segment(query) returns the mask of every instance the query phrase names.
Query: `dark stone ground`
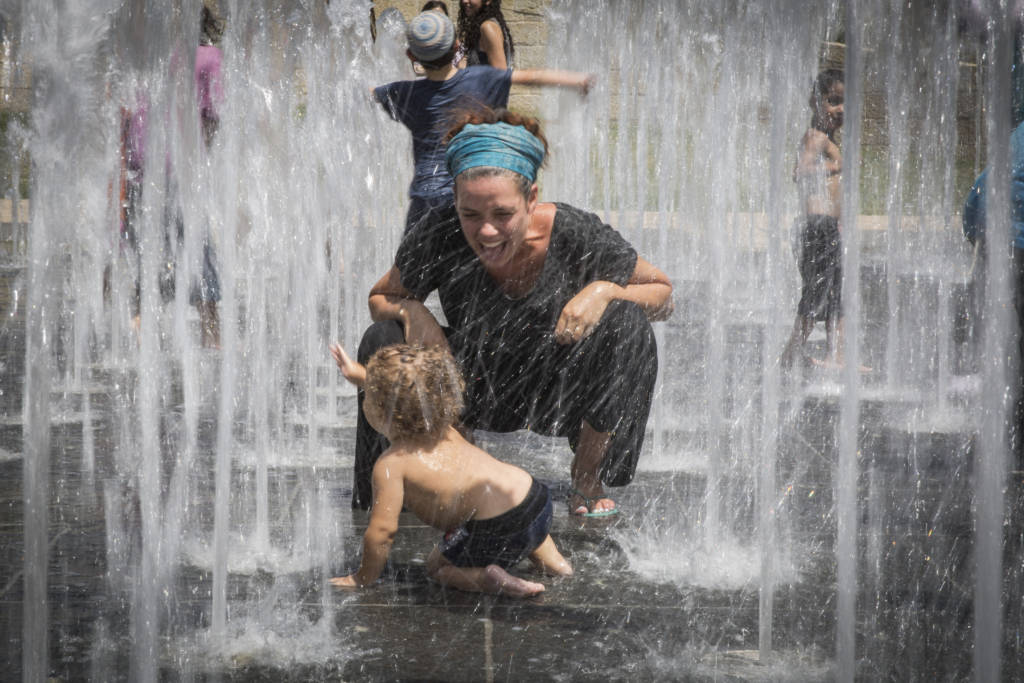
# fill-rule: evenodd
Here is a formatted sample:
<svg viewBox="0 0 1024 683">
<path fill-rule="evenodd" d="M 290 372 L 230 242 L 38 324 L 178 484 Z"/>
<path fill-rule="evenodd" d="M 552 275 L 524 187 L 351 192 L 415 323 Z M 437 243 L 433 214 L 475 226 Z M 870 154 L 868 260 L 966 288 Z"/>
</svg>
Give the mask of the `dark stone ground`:
<svg viewBox="0 0 1024 683">
<path fill-rule="evenodd" d="M 707 474 L 700 468 L 643 468 L 632 485 L 612 491 L 624 513 L 612 519 L 574 520 L 559 504 L 552 535 L 577 571 L 572 579 L 544 579 L 548 591 L 528 600 L 476 596 L 440 588 L 427 580 L 423 561 L 440 533 L 404 517 L 387 573 L 379 585 L 356 593 L 325 588 L 325 578 L 354 569 L 367 514 L 349 510 L 351 426 L 324 431 L 326 456 L 311 464 L 278 461 L 269 468 L 270 544 L 300 558 L 230 562 L 227 636 L 219 646 L 210 642 L 212 572 L 208 552 L 189 543 L 212 529 L 214 416 L 202 412 L 199 451 L 190 472 L 191 503 L 183 513 L 182 549 L 156 602 L 159 634 L 155 666 L 160 680 L 647 681 L 822 681 L 835 679 L 836 587 L 833 470 L 837 455 L 838 402 L 813 383 L 786 388 L 777 442 L 776 560 L 780 568 L 774 596 L 773 657 L 758 662 L 759 560 L 754 493 L 755 454 L 731 431 L 715 441 L 701 428 L 674 427 L 647 441 L 669 451 L 707 448 L 711 441 L 723 444 L 721 529 L 705 539 Z M 972 498 L 973 433 L 969 428 L 936 433 L 912 429 L 898 400 L 864 399 L 859 433 L 857 637 L 858 680 L 964 680 L 972 676 L 974 574 Z M 84 470 L 82 420 L 53 425 L 51 436 L 48 591 L 50 680 L 138 680 L 139 656 L 131 633 L 138 603 L 140 538 L 137 494 L 113 454 L 119 431 L 117 378 L 96 375 L 91 428 L 96 458 L 93 474 Z M 20 406 L 22 341 L 18 326 L 7 325 L 0 336 L 3 363 L 0 440 L 0 681 L 21 678 L 24 548 Z M 1024 680 L 1021 514 L 1024 478 L 1015 472 L 1009 486 L 1003 594 L 1003 679 Z M 498 456 L 528 468 L 564 500 L 569 454 L 559 442 L 518 434 L 481 436 L 483 444 Z M 253 548 L 253 469 L 236 461 L 232 489 L 233 553 Z M 702 335 L 700 297 L 685 298 L 665 336 L 685 350 L 697 347 L 685 337 Z M 730 332 L 726 361 L 732 369 L 756 354 L 757 336 L 738 327 Z M 679 382 L 705 382 L 698 364 L 681 352 L 665 362 L 664 373 L 689 373 Z M 742 382 L 735 381 L 726 418 L 740 415 Z M 169 437 L 162 474 L 165 494 L 176 452 Z M 162 433 L 172 435 L 181 423 L 173 409 L 163 416 Z M 877 348 L 868 346 L 868 359 L 877 362 Z"/>
</svg>

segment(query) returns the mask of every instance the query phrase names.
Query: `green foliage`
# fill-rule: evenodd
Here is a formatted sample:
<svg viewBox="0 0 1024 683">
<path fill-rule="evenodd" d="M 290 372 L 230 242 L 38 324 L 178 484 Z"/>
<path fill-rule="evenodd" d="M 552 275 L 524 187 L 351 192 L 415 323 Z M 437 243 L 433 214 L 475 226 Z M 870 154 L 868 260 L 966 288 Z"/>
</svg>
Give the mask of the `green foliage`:
<svg viewBox="0 0 1024 683">
<path fill-rule="evenodd" d="M 30 185 L 30 174 L 31 162 L 28 154 L 17 141 L 12 139 L 11 130 L 14 125 L 27 128 L 30 121 L 30 116 L 28 112 L 23 112 L 4 110 L 0 112 L 0 196 L 6 197 L 10 195 L 16 176 L 18 183 L 17 194 L 22 198 L 28 198 Z"/>
</svg>

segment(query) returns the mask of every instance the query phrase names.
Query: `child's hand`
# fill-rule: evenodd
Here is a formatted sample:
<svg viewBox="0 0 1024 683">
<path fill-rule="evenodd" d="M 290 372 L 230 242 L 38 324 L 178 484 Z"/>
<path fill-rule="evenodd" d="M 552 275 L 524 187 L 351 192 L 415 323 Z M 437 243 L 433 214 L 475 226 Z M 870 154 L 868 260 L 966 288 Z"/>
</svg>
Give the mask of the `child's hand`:
<svg viewBox="0 0 1024 683">
<path fill-rule="evenodd" d="M 362 387 L 365 381 L 366 375 L 366 371 L 364 366 L 348 357 L 344 350 L 339 344 L 335 343 L 330 346 L 331 353 L 344 377 L 351 383 L 358 387 Z"/>
<path fill-rule="evenodd" d="M 342 577 L 336 577 L 329 580 L 329 583 L 333 586 L 343 588 L 357 588 L 358 586 L 353 575 L 349 575 Z"/>
<path fill-rule="evenodd" d="M 597 79 L 596 74 L 586 74 L 579 86 L 580 95 L 586 96 L 595 85 Z"/>
</svg>

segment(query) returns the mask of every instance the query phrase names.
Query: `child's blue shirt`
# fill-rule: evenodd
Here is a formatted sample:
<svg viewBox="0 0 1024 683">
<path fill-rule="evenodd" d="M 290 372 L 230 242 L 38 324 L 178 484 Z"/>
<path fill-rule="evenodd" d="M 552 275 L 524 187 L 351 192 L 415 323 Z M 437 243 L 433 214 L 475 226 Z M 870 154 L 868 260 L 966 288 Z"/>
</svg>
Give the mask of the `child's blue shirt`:
<svg viewBox="0 0 1024 683">
<path fill-rule="evenodd" d="M 1011 210 L 1011 218 L 1014 246 L 1018 248 L 1024 248 L 1024 122 L 1014 130 L 1010 140 Z M 986 186 L 989 173 L 987 167 L 977 178 L 968 195 L 963 212 L 963 230 L 966 237 L 973 243 L 979 235 L 985 233 L 986 213 Z"/>
<path fill-rule="evenodd" d="M 433 81 L 426 79 L 393 82 L 376 88 L 373 95 L 393 118 L 408 127 L 413 136 L 414 176 L 408 192 L 411 197 L 433 198 L 453 193 L 453 180 L 448 172 L 445 161 L 445 145 L 443 138 L 459 113 L 481 107 L 500 108 L 507 106 L 511 82 L 512 71 L 495 69 L 488 66 L 474 66 L 461 70 L 450 79 L 443 81 Z"/>
</svg>

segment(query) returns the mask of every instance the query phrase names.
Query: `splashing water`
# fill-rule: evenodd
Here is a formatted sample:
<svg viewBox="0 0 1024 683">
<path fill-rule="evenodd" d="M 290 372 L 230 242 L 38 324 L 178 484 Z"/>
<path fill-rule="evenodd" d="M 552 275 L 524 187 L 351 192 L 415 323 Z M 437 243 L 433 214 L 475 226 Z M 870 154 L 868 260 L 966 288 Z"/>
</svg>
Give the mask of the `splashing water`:
<svg viewBox="0 0 1024 683">
<path fill-rule="evenodd" d="M 929 673 L 927 653 L 945 649 L 957 673 L 994 673 L 951 626 L 921 625 L 915 606 L 943 604 L 929 615 L 964 617 L 974 602 L 998 616 L 1016 595 L 1001 590 L 999 543 L 990 542 L 1001 527 L 1004 397 L 981 396 L 979 387 L 1005 384 L 1007 313 L 987 317 L 984 352 L 975 356 L 950 334 L 973 256 L 959 236 L 959 198 L 983 163 L 984 139 L 1009 138 L 1009 123 L 992 114 L 1010 90 L 978 66 L 1009 66 L 1001 32 L 987 46 L 961 34 L 957 7 L 939 3 L 637 0 L 630 2 L 552 0 L 548 10 L 548 65 L 597 72 L 599 85 L 585 100 L 566 92 L 542 99 L 541 112 L 553 153 L 543 177 L 543 197 L 598 211 L 674 281 L 677 311 L 656 329 L 662 366 L 639 480 L 665 482 L 628 523 L 608 533 L 639 580 L 713 592 L 758 592 L 760 657 L 775 648 L 803 663 L 804 645 L 773 636 L 772 623 L 806 634 L 805 612 L 841 635 L 830 664 L 760 668 L 759 675 L 778 680 L 844 673 L 911 678 Z M 399 240 L 410 173 L 407 135 L 373 108 L 368 87 L 411 75 L 399 22 L 381 16 L 376 44 L 369 41 L 369 2 L 225 2 L 222 122 L 209 148 L 203 143 L 193 71 L 200 1 L 35 0 L 0 6 L 0 16 L 23 32 L 8 61 L 31 63 L 35 93 L 30 126 L 8 129 L 32 157 L 30 250 L 12 282 L 4 344 L 23 320 L 24 392 L 8 419 L 22 425 L 23 454 L 0 448 L 0 462 L 22 457 L 25 506 L 23 674 L 28 681 L 48 676 L 53 622 L 72 621 L 48 599 L 46 566 L 71 574 L 94 556 L 66 546 L 68 518 L 98 507 L 104 534 L 104 608 L 89 645 L 94 679 L 156 680 L 166 667 L 192 674 L 293 664 L 331 667 L 359 654 L 337 630 L 325 577 L 345 558 L 354 409 L 325 345 L 334 339 L 353 350 L 368 322 L 365 293 L 389 265 Z M 808 86 L 820 65 L 845 62 L 856 100 L 843 133 L 843 156 L 861 162 L 844 176 L 844 226 L 850 366 L 870 365 L 872 372 L 782 372 L 777 360 L 791 324 L 800 285 L 790 247 L 802 210 L 790 178 L 797 142 L 808 125 Z M 148 125 L 134 249 L 121 239 L 120 112 L 145 106 Z M 221 287 L 221 351 L 205 350 L 189 290 L 202 272 L 205 243 L 213 244 Z M 651 645 L 651 672 L 721 672 L 704 650 Z M 167 297 L 165 236 L 179 213 L 184 228 Z M 1005 642 L 1018 624 L 985 620 L 972 636 L 981 644 Z M 565 469 L 561 451 L 536 447 L 538 466 Z M 81 439 L 61 448 L 54 424 L 81 425 Z M 798 609 L 772 613 L 782 591 Z M 143 315 L 133 325 L 136 278 Z M 969 543 L 979 545 L 976 567 L 966 561 Z M 993 260 L 997 281 L 1010 266 Z"/>
</svg>

